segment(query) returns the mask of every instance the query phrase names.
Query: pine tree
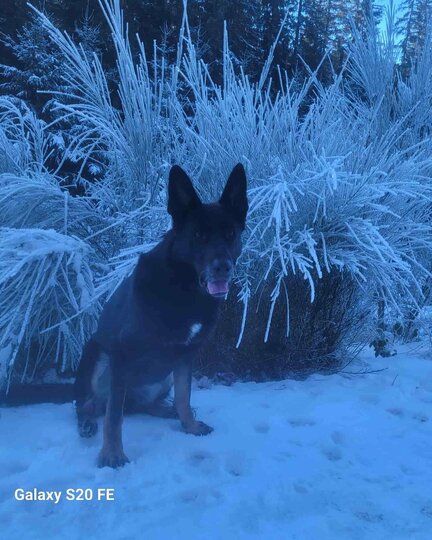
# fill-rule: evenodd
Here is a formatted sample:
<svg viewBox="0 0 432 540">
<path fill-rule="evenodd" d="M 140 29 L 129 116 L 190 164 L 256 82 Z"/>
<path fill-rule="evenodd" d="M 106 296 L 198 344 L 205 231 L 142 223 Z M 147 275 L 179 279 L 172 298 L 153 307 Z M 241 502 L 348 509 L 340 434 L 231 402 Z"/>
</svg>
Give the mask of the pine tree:
<svg viewBox="0 0 432 540">
<path fill-rule="evenodd" d="M 416 58 L 424 45 L 428 26 L 431 22 L 432 10 L 432 0 L 405 0 L 401 5 L 400 10 L 401 14 L 398 20 L 397 28 L 402 37 L 401 47 L 402 51 L 401 68 L 402 74 L 406 76 L 410 71 Z"/>
<path fill-rule="evenodd" d="M 293 60 L 293 51 L 295 47 L 295 27 L 297 24 L 299 35 L 302 22 L 301 12 L 299 17 L 298 1 L 288 0 L 283 1 L 275 0 L 266 0 L 262 2 L 261 22 L 263 61 L 266 57 L 276 38 L 284 20 L 285 24 L 274 52 L 274 65 L 290 70 Z M 299 48 L 297 43 L 297 49 Z"/>
<path fill-rule="evenodd" d="M 12 60 L 9 65 L 0 64 L 0 72 L 3 76 L 4 81 L 0 86 L 3 92 L 11 94 L 21 98 L 32 104 L 37 110 L 41 110 L 49 98 L 47 91 L 65 91 L 68 83 L 62 77 L 62 58 L 57 47 L 53 45 L 49 36 L 38 17 L 32 16 L 31 20 L 26 22 L 15 38 L 11 36 L 6 36 L 3 41 L 4 45 L 10 52 Z M 88 6 L 80 20 L 75 21 L 72 36 L 76 41 L 82 45 L 84 50 L 90 55 L 94 53 L 101 54 L 101 42 L 100 27 L 94 23 L 94 17 Z"/>
<path fill-rule="evenodd" d="M 79 21 L 75 22 L 75 27 L 74 36 L 76 40 L 83 48 L 87 55 L 91 55 L 95 53 L 100 55 L 102 50 L 102 40 L 100 24 L 96 23 L 94 12 L 90 11 L 88 4 L 85 11 L 85 12 Z"/>
<path fill-rule="evenodd" d="M 46 96 L 37 93 L 42 90 L 53 89 L 58 89 L 62 86 L 61 75 L 61 60 L 58 50 L 52 43 L 46 31 L 41 25 L 39 19 L 35 18 L 31 21 L 26 23 L 19 32 L 16 39 L 8 36 L 4 39 L 4 43 L 15 59 L 15 65 L 0 65 L 0 72 L 3 76 L 4 81 L 1 86 L 3 91 L 24 99 L 33 104 L 37 109 L 41 109 L 46 100 Z"/>
<path fill-rule="evenodd" d="M 351 0 L 350 13 L 351 19 L 361 36 L 365 37 L 368 30 L 370 20 L 374 20 L 376 24 L 377 24 L 382 16 L 383 11 L 383 7 L 375 4 L 370 0 Z"/>
<path fill-rule="evenodd" d="M 329 42 L 329 23 L 327 2 L 320 0 L 312 0 L 305 3 L 304 21 L 304 26 L 303 33 L 301 37 L 300 48 L 300 53 L 304 61 L 311 69 L 315 69 L 323 57 Z"/>
<path fill-rule="evenodd" d="M 303 16 L 304 24 L 300 47 L 301 55 L 310 67 L 314 68 L 318 65 L 326 51 L 329 51 L 333 67 L 337 72 L 341 68 L 346 55 L 347 44 L 352 40 L 352 25 L 354 24 L 363 36 L 365 36 L 370 18 L 378 25 L 381 14 L 381 8 L 370 0 L 311 0 L 304 3 L 305 7 Z M 322 76 L 325 80 L 330 73 L 324 66 Z"/>
</svg>

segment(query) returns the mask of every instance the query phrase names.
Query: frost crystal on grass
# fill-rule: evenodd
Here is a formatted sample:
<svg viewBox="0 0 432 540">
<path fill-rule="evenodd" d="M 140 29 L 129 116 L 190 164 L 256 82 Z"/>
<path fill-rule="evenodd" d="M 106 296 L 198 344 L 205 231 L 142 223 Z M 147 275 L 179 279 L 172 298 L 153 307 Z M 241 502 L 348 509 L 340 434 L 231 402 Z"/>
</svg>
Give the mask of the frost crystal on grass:
<svg viewBox="0 0 432 540">
<path fill-rule="evenodd" d="M 26 229 L 5 229 L 0 229 L 0 349 L 7 358 L 4 374 L 8 384 L 18 375 L 22 382 L 32 378 L 40 363 L 54 357 L 59 371 L 63 371 L 73 368 L 77 361 L 84 342 L 94 327 L 97 305 L 89 301 L 93 295 L 93 276 L 88 263 L 89 248 L 79 239 L 65 236 L 50 230 Z"/>
</svg>

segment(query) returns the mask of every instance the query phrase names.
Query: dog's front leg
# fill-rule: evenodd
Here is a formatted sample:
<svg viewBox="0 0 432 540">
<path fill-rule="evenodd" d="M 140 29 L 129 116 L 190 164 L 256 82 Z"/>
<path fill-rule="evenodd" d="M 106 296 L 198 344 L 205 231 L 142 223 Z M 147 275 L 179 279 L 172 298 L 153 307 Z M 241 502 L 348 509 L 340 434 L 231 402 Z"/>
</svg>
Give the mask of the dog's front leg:
<svg viewBox="0 0 432 540">
<path fill-rule="evenodd" d="M 98 461 L 98 467 L 104 467 L 106 466 L 114 468 L 123 467 L 129 460 L 123 451 L 122 436 L 122 431 L 123 411 L 126 389 L 126 377 L 123 369 L 117 367 L 114 359 L 111 363 L 110 384 L 110 393 L 108 399 L 104 423 L 104 429 L 103 446 L 99 454 Z"/>
<path fill-rule="evenodd" d="M 174 371 L 174 389 L 175 393 L 174 402 L 183 428 L 186 433 L 190 433 L 196 435 L 206 435 L 212 432 L 214 429 L 203 422 L 195 420 L 190 404 L 191 390 L 192 368 L 190 362 L 182 362 Z"/>
</svg>

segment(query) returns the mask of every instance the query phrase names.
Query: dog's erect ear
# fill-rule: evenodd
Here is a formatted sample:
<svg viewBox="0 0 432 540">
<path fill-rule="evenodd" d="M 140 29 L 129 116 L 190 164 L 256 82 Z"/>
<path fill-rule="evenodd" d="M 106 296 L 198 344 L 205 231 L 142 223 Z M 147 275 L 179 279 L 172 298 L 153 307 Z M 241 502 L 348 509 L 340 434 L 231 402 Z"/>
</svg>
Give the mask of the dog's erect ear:
<svg viewBox="0 0 432 540">
<path fill-rule="evenodd" d="M 189 177 L 183 169 L 177 165 L 173 165 L 169 174 L 168 197 L 168 213 L 172 216 L 174 227 L 182 225 L 189 211 L 202 204 L 195 190 Z"/>
<path fill-rule="evenodd" d="M 247 184 L 245 171 L 243 165 L 239 162 L 233 169 L 228 179 L 222 195 L 219 202 L 231 212 L 243 228 L 245 227 L 245 222 L 248 209 L 247 190 Z"/>
</svg>

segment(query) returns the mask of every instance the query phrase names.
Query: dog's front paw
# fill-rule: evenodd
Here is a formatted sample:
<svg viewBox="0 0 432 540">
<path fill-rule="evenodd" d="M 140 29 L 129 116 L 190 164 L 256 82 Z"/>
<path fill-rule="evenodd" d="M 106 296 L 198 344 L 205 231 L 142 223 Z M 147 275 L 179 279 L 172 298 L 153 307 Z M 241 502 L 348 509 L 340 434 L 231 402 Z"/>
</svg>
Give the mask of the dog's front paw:
<svg viewBox="0 0 432 540">
<path fill-rule="evenodd" d="M 99 468 L 108 467 L 114 468 L 114 469 L 122 467 L 126 464 L 130 462 L 129 460 L 122 450 L 115 451 L 102 448 L 99 454 L 97 463 Z"/>
<path fill-rule="evenodd" d="M 182 423 L 182 426 L 185 432 L 189 434 L 193 434 L 197 436 L 204 436 L 210 434 L 214 429 L 210 426 L 201 421 L 195 421 L 195 420 L 189 424 Z"/>
</svg>

